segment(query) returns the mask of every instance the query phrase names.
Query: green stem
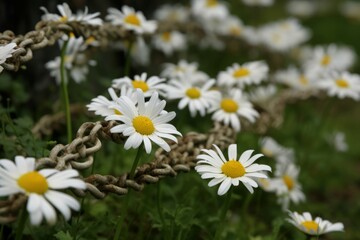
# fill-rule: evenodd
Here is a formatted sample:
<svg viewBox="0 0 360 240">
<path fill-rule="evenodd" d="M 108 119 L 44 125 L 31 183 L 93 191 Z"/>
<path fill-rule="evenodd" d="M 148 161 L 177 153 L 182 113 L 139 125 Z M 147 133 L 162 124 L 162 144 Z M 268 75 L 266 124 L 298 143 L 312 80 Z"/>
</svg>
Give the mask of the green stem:
<svg viewBox="0 0 360 240">
<path fill-rule="evenodd" d="M 133 45 L 134 41 L 132 40 L 130 40 L 128 49 L 126 55 L 125 65 L 124 70 L 124 76 L 128 76 L 130 72 L 131 58 L 131 52 Z"/>
<path fill-rule="evenodd" d="M 65 65 L 66 49 L 69 41 L 65 41 L 62 47 L 61 51 L 60 72 L 60 79 L 61 91 L 62 99 L 65 110 L 66 121 L 67 131 L 67 139 L 68 143 L 70 143 L 72 139 L 72 131 L 71 120 L 70 107 L 68 90 L 67 85 L 68 85 L 66 69 L 65 70 Z"/>
<path fill-rule="evenodd" d="M 143 151 L 143 145 L 140 145 L 137 151 L 137 153 L 131 169 L 130 173 L 129 177 L 130 175 L 130 179 L 133 179 L 135 175 L 135 171 L 140 160 L 141 155 Z"/>
<path fill-rule="evenodd" d="M 158 182 L 157 185 L 157 207 L 159 216 L 163 227 L 165 227 L 164 224 L 165 224 L 164 219 L 162 212 L 160 201 L 161 197 L 161 189 L 160 182 Z"/>
<path fill-rule="evenodd" d="M 222 237 L 220 237 L 224 227 L 224 222 L 226 215 L 227 212 L 229 208 L 232 194 L 232 189 L 230 189 L 227 195 L 223 206 L 220 213 L 219 220 L 219 226 L 216 231 L 214 239 L 217 240 L 221 238 Z"/>
<path fill-rule="evenodd" d="M 23 236 L 24 229 L 27 218 L 27 214 L 26 205 L 25 205 L 22 210 L 18 223 L 18 225 L 17 227 L 15 240 L 21 240 Z"/>
</svg>

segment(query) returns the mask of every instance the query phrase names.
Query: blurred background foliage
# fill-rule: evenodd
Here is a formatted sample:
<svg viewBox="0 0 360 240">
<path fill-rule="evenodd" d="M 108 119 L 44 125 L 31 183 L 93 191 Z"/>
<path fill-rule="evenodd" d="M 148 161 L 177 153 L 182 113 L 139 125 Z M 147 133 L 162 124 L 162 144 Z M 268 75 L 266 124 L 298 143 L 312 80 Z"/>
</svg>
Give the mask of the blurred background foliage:
<svg viewBox="0 0 360 240">
<path fill-rule="evenodd" d="M 267 133 L 284 146 L 294 148 L 301 169 L 300 178 L 307 201 L 297 206 L 293 206 L 292 210 L 309 211 L 331 221 L 343 222 L 345 226 L 345 233 L 334 233 L 320 239 L 360 239 L 359 221 L 360 211 L 360 148 L 359 144 L 360 122 L 360 112 L 359 103 L 352 100 L 324 99 L 311 99 L 287 105 L 283 125 L 279 128 L 271 130 Z M 217 226 L 217 210 L 221 204 L 222 198 L 216 196 L 216 189 L 208 188 L 205 181 L 201 180 L 197 173 L 191 172 L 172 179 L 165 179 L 159 184 L 146 187 L 143 193 L 131 192 L 130 213 L 126 221 L 128 227 L 124 233 L 124 239 L 169 239 L 211 239 L 213 231 Z M 43 65 L 59 54 L 58 45 L 52 47 L 38 50 L 34 53 L 34 59 L 18 72 L 3 72 L 0 76 L 1 125 L 0 123 L 0 157 L 11 159 L 19 153 L 37 157 L 46 156 L 55 142 L 65 143 L 65 131 L 56 133 L 48 139 L 39 140 L 33 137 L 30 130 L 35 122 L 45 114 L 55 113 L 61 110 L 59 100 L 60 90 Z M 282 212 L 274 194 L 264 198 L 267 193 L 257 189 L 252 197 L 243 188 L 237 188 L 235 194 L 226 239 L 250 239 L 254 240 L 281 239 L 305 239 L 292 226 L 283 220 L 288 215 Z M 112 230 L 122 209 L 118 207 L 123 199 L 117 196 L 110 196 L 101 202 L 88 196 L 85 201 L 82 217 L 75 216 L 70 224 L 63 222 L 52 228 L 30 228 L 26 230 L 41 239 L 108 239 L 113 234 Z M 360 22 L 345 18 L 339 12 L 339 6 L 344 0 L 319 0 L 322 9 L 312 17 L 301 20 L 302 24 L 311 30 L 312 36 L 308 45 L 336 43 L 351 46 L 360 57 Z M 69 82 L 71 103 L 89 104 L 90 100 L 100 94 L 106 95 L 106 89 L 111 85 L 111 80 L 123 76 L 124 54 L 120 51 L 114 52 L 108 49 L 101 49 L 92 55 L 98 62 L 97 67 L 91 69 L 87 81 L 80 84 Z M 40 6 L 44 6 L 51 12 L 56 12 L 56 5 L 65 1 L 39 0 L 26 1 L 18 0 L 0 0 L 0 32 L 11 30 L 18 34 L 23 34 L 33 29 L 41 16 Z M 185 56 L 187 60 L 199 62 L 200 69 L 214 77 L 220 71 L 235 62 L 242 62 L 251 60 L 242 47 L 235 44 L 222 51 L 203 49 L 191 45 Z M 231 13 L 239 16 L 245 24 L 255 26 L 289 17 L 285 9 L 286 0 L 276 0 L 274 6 L 264 8 L 244 6 L 239 0 L 230 0 L 229 4 Z M 88 6 L 91 12 L 100 11 L 104 17 L 108 7 L 120 7 L 125 4 L 142 11 L 151 19 L 153 10 L 165 3 L 178 3 L 187 4 L 188 1 L 135 0 L 119 1 L 96 1 L 74 0 L 67 1 L 73 10 Z M 122 147 L 107 141 L 100 152 L 95 155 L 96 161 L 95 168 L 104 173 L 110 172 L 119 174 L 129 169 L 134 152 L 125 155 Z M 163 54 L 154 52 L 152 64 L 147 67 L 132 68 L 132 75 L 144 71 L 155 75 L 159 74 L 162 62 L 178 62 L 179 55 L 165 59 Z M 343 153 L 336 152 L 332 146 L 327 143 L 326 136 L 336 130 L 345 132 L 350 151 Z M 258 141 L 259 135 L 242 131 L 237 139 L 242 150 L 253 148 L 259 151 Z M 205 132 L 211 125 L 210 119 L 196 118 L 190 127 L 182 127 L 184 131 L 194 130 Z M 84 115 L 74 119 L 74 129 L 78 128 L 83 122 L 101 119 Z M 156 207 L 158 196 L 161 198 L 163 212 L 159 213 Z M 359 59 L 351 72 L 360 73 Z M 262 59 L 268 57 L 259 53 L 255 58 Z M 260 161 L 265 164 L 271 160 L 265 158 Z M 246 201 L 250 201 L 247 208 L 242 207 Z M 324 112 L 325 105 L 331 106 Z M 161 187 L 161 196 L 157 194 Z M 183 110 L 182 115 L 189 114 Z M 115 163 L 121 159 L 121 163 Z"/>
</svg>

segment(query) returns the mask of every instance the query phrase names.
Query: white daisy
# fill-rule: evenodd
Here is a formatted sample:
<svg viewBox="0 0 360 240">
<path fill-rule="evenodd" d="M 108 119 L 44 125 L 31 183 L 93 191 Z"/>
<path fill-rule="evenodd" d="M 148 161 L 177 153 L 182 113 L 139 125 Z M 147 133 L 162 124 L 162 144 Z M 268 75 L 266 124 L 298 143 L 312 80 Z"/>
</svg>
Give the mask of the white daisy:
<svg viewBox="0 0 360 240">
<path fill-rule="evenodd" d="M 238 186 L 241 181 L 247 189 L 252 193 L 254 192 L 253 188 L 257 188 L 259 184 L 253 179 L 260 178 L 266 178 L 267 176 L 259 171 L 272 171 L 269 166 L 261 164 L 253 164 L 253 162 L 264 155 L 260 154 L 257 154 L 251 157 L 254 150 L 248 150 L 242 153 L 239 159 L 237 160 L 237 144 L 231 144 L 228 149 L 228 159 L 226 159 L 220 149 L 214 144 L 216 151 L 212 150 L 202 149 L 205 154 L 198 155 L 197 158 L 199 160 L 196 165 L 195 170 L 200 174 L 202 179 L 213 179 L 207 184 L 211 187 L 221 183 L 221 184 L 218 190 L 218 195 L 223 195 L 230 189 L 231 185 Z"/>
<path fill-rule="evenodd" d="M 359 21 L 360 19 L 360 2 L 356 1 L 347 1 L 343 3 L 342 4 L 340 10 L 341 13 L 345 16 L 352 19 Z"/>
<path fill-rule="evenodd" d="M 285 164 L 291 162 L 293 162 L 295 157 L 294 152 L 291 148 L 287 148 L 281 145 L 272 138 L 270 137 L 264 137 L 260 139 L 259 144 L 260 142 L 261 151 L 264 155 L 268 157 L 273 158 L 279 163 L 283 163 Z"/>
<path fill-rule="evenodd" d="M 141 144 L 143 142 L 147 153 L 150 153 L 152 148 L 151 141 L 152 141 L 168 152 L 170 151 L 170 146 L 163 138 L 172 140 L 172 141 L 177 142 L 177 138 L 172 135 L 175 134 L 181 136 L 181 133 L 177 131 L 175 127 L 167 123 L 176 117 L 176 112 L 164 112 L 163 110 L 166 104 L 164 100 L 160 101 L 157 92 L 153 93 L 149 101 L 145 103 L 143 91 L 137 90 L 137 107 L 131 99 L 126 96 L 121 96 L 117 104 L 114 108 L 123 114 L 119 115 L 116 114 L 108 116 L 105 120 L 114 120 L 122 122 L 117 126 L 113 127 L 110 131 L 113 133 L 121 133 L 128 138 L 125 143 L 124 147 L 125 149 L 134 148 L 138 148 Z"/>
<path fill-rule="evenodd" d="M 183 23 L 188 22 L 190 13 L 188 8 L 178 4 L 173 5 L 167 4 L 165 4 L 156 9 L 154 15 L 156 19 L 165 23 L 173 23 L 171 24 L 179 23 Z"/>
<path fill-rule="evenodd" d="M 316 235 L 316 236 L 336 231 L 344 231 L 344 227 L 343 223 L 337 222 L 339 223 L 332 223 L 317 216 L 314 220 L 309 212 L 305 212 L 301 214 L 294 212 L 289 211 L 289 216 L 291 217 L 287 220 L 297 228 L 301 231 L 309 235 Z"/>
<path fill-rule="evenodd" d="M 262 61 L 253 61 L 255 62 L 250 62 L 240 65 L 236 63 L 231 66 L 227 68 L 227 70 L 219 73 L 218 77 L 218 81 L 219 85 L 225 85 L 230 87 L 235 86 L 242 88 L 246 85 L 254 84 L 258 84 L 267 77 L 269 69 L 266 63 Z"/>
<path fill-rule="evenodd" d="M 149 64 L 150 60 L 150 49 L 142 37 L 139 36 L 131 44 L 129 40 L 120 41 L 115 43 L 114 46 L 116 48 L 128 52 L 129 50 L 130 45 L 131 45 L 130 55 L 131 57 L 131 62 L 138 65 L 143 66 L 145 66 Z"/>
<path fill-rule="evenodd" d="M 27 205 L 27 210 L 29 214 L 31 225 L 39 225 L 44 217 L 49 224 L 55 224 L 57 217 L 54 207 L 59 210 L 66 220 L 69 220 L 71 216 L 71 210 L 80 211 L 80 204 L 75 198 L 64 193 L 57 191 L 59 189 L 65 189 L 72 188 L 85 190 L 86 186 L 85 182 L 77 178 L 79 175 L 76 170 L 71 169 L 60 171 L 53 169 L 49 169 L 35 170 L 35 158 L 25 158 L 22 156 L 15 156 L 15 162 L 5 159 L 0 159 L 0 197 L 21 193 L 28 196 Z"/>
<path fill-rule="evenodd" d="M 290 67 L 287 69 L 276 72 L 274 77 L 277 82 L 283 83 L 294 89 L 302 91 L 312 91 L 317 90 L 316 84 L 317 76 L 315 75 L 311 72 L 302 72 L 296 68 L 294 67 Z"/>
<path fill-rule="evenodd" d="M 207 82 L 201 86 L 195 85 L 194 83 L 188 82 L 184 80 L 172 81 L 169 84 L 166 89 L 167 93 L 166 95 L 168 99 L 180 99 L 178 106 L 179 109 L 183 109 L 187 106 L 189 106 L 190 113 L 192 117 L 196 116 L 197 112 L 199 112 L 201 116 L 205 116 L 207 110 L 213 106 L 220 99 L 221 95 L 219 91 L 215 90 L 209 90 L 215 84 L 215 80 L 212 79 Z"/>
<path fill-rule="evenodd" d="M 305 0 L 291 0 L 286 4 L 286 8 L 288 12 L 292 15 L 299 17 L 308 17 L 313 16 L 318 9 L 317 3 L 313 1 Z"/>
<path fill-rule="evenodd" d="M 105 18 L 110 21 L 114 25 L 119 25 L 124 27 L 125 29 L 132 30 L 139 34 L 148 33 L 154 33 L 157 27 L 157 25 L 156 21 L 148 20 L 146 20 L 146 19 L 142 12 L 138 11 L 136 11 L 131 7 L 124 5 L 122 8 L 122 12 L 117 9 L 113 8 L 109 8 L 108 10 L 108 14 Z"/>
<path fill-rule="evenodd" d="M 288 210 L 290 202 L 297 204 L 300 202 L 305 201 L 305 196 L 301 189 L 301 185 L 298 181 L 298 177 L 300 169 L 291 163 L 283 164 L 285 163 L 278 163 L 276 166 L 275 178 L 272 179 L 272 186 L 278 197 L 278 201 L 282 206 L 282 210 Z"/>
<path fill-rule="evenodd" d="M 250 6 L 269 6 L 273 4 L 274 0 L 242 0 L 243 3 Z"/>
<path fill-rule="evenodd" d="M 327 141 L 334 147 L 336 151 L 341 152 L 346 152 L 348 149 L 348 145 L 346 141 L 346 137 L 344 132 L 342 132 L 336 131 L 327 137 Z"/>
<path fill-rule="evenodd" d="M 16 50 L 14 48 L 17 46 L 16 43 L 11 43 L 4 45 L 0 46 L 0 64 L 3 64 L 6 60 L 8 58 L 12 57 L 12 53 Z M 3 68 L 1 65 L 0 68 L 0 74 L 3 70 Z"/>
<path fill-rule="evenodd" d="M 154 92 L 158 92 L 162 95 L 164 90 L 165 90 L 166 84 L 164 84 L 165 79 L 154 76 L 147 78 L 147 73 L 143 73 L 140 75 L 135 75 L 133 79 L 131 79 L 127 76 L 122 78 L 114 79 L 112 82 L 112 87 L 117 89 L 121 89 L 122 86 L 126 86 L 135 90 L 139 89 L 144 93 L 145 97 L 150 97 Z"/>
<path fill-rule="evenodd" d="M 319 81 L 318 85 L 319 87 L 327 92 L 329 96 L 336 96 L 340 98 L 350 97 L 356 100 L 360 100 L 360 76 L 356 74 L 352 74 L 348 72 L 331 72 L 331 73 L 327 75 L 322 79 Z"/>
<path fill-rule="evenodd" d="M 127 86 L 123 86 L 121 89 L 120 96 L 119 96 L 116 94 L 114 89 L 109 87 L 108 92 L 111 98 L 111 100 L 101 95 L 91 100 L 91 103 L 87 105 L 88 111 L 94 111 L 96 115 L 100 115 L 104 117 L 115 114 L 121 115 L 122 113 L 115 109 L 113 106 L 118 104 L 119 99 L 121 95 L 122 96 L 126 96 L 130 98 L 136 104 L 137 99 L 136 96 L 135 92 L 131 89 L 126 87 Z"/>
<path fill-rule="evenodd" d="M 248 94 L 249 99 L 253 102 L 260 105 L 263 105 L 269 102 L 270 99 L 274 97 L 277 91 L 277 89 L 275 85 L 270 85 L 272 84 L 265 86 L 261 86 L 257 87 Z"/>
<path fill-rule="evenodd" d="M 191 5 L 191 9 L 194 16 L 198 18 L 201 18 L 209 20 L 210 19 L 222 19 L 228 16 L 229 12 L 227 7 L 223 2 L 216 0 L 192 0 Z"/>
<path fill-rule="evenodd" d="M 163 52 L 168 56 L 172 54 L 174 51 L 178 51 L 183 50 L 186 48 L 186 39 L 185 35 L 177 31 L 167 31 L 159 34 L 156 34 L 153 38 L 153 43 L 155 48 Z"/>
<path fill-rule="evenodd" d="M 240 37 L 243 35 L 244 27 L 243 23 L 242 22 L 238 17 L 234 16 L 230 16 L 225 19 L 221 21 L 221 26 L 219 29 L 219 33 L 226 36 Z"/>
<path fill-rule="evenodd" d="M 203 83 L 208 80 L 209 80 L 209 76 L 205 73 L 201 71 L 198 70 L 198 63 L 194 62 L 190 63 L 184 60 L 180 60 L 177 64 L 166 63 L 165 62 L 163 71 L 161 72 L 161 76 L 171 79 L 188 79 L 185 81 L 188 81 L 194 83 Z"/>
<path fill-rule="evenodd" d="M 213 115 L 212 114 L 212 119 L 219 122 L 223 122 L 226 126 L 230 125 L 236 132 L 240 131 L 241 127 L 240 121 L 239 117 L 244 117 L 252 123 L 254 123 L 259 114 L 253 107 L 251 103 L 242 96 L 242 92 L 236 89 L 236 90 L 230 92 L 229 96 L 222 97 L 222 99 L 215 105 L 213 107 L 210 111 L 215 111 Z"/>
</svg>

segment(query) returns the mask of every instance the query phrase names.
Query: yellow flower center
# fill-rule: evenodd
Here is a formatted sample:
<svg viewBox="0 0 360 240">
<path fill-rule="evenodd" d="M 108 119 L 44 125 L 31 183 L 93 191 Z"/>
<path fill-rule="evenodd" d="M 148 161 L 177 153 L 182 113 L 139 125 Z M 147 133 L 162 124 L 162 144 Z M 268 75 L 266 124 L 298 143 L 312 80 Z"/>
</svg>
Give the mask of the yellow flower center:
<svg viewBox="0 0 360 240">
<path fill-rule="evenodd" d="M 196 88 L 189 88 L 188 90 L 187 88 L 186 94 L 189 98 L 193 99 L 197 99 L 200 98 L 201 94 L 201 92 Z"/>
<path fill-rule="evenodd" d="M 135 80 L 131 82 L 133 83 L 132 84 L 134 88 L 140 89 L 144 92 L 146 92 L 150 89 L 149 88 L 146 82 L 142 81 Z"/>
<path fill-rule="evenodd" d="M 17 181 L 18 185 L 28 193 L 32 193 L 43 194 L 48 191 L 48 184 L 46 178 L 39 173 L 35 171 L 31 172 L 29 172 L 24 174 L 19 177 Z"/>
<path fill-rule="evenodd" d="M 75 38 L 75 34 L 72 32 L 70 32 L 69 35 L 70 38 Z"/>
<path fill-rule="evenodd" d="M 315 232 L 319 231 L 318 230 L 319 225 L 314 221 L 305 221 L 300 224 L 305 227 L 308 231 L 312 231 L 311 230 Z"/>
<path fill-rule="evenodd" d="M 245 170 L 244 166 L 238 161 L 234 160 L 230 160 L 223 164 L 221 168 L 222 171 L 227 177 L 234 178 L 240 177 L 244 175 L 246 171 Z"/>
<path fill-rule="evenodd" d="M 164 42 L 170 42 L 171 38 L 171 33 L 169 32 L 166 32 L 162 33 L 161 37 Z"/>
<path fill-rule="evenodd" d="M 336 81 L 336 85 L 341 88 L 348 88 L 349 86 L 349 84 L 346 80 L 342 79 L 337 79 Z"/>
<path fill-rule="evenodd" d="M 114 113 L 117 115 L 122 115 L 122 114 L 119 110 L 115 109 L 114 108 Z"/>
<path fill-rule="evenodd" d="M 67 16 L 62 16 L 59 20 L 59 22 L 64 22 L 62 23 L 67 22 L 68 18 Z"/>
<path fill-rule="evenodd" d="M 209 7 L 214 7 L 218 5 L 218 1 L 216 0 L 207 0 L 206 2 L 206 6 Z"/>
<path fill-rule="evenodd" d="M 241 68 L 243 67 L 239 68 L 235 71 L 234 70 L 233 76 L 236 78 L 244 77 L 249 75 L 250 73 L 250 71 L 246 68 Z"/>
<path fill-rule="evenodd" d="M 263 147 L 261 150 L 261 151 L 265 156 L 272 157 L 273 156 L 273 152 L 272 151 L 268 149 Z"/>
<path fill-rule="evenodd" d="M 234 26 L 235 27 L 231 27 L 229 31 L 231 35 L 236 36 L 240 36 L 241 34 L 241 28 Z"/>
<path fill-rule="evenodd" d="M 124 22 L 132 25 L 140 26 L 140 21 L 138 17 L 134 14 L 130 14 L 124 18 Z"/>
<path fill-rule="evenodd" d="M 88 44 L 88 45 L 94 42 L 95 42 L 95 38 L 92 36 L 88 37 L 86 40 L 86 44 Z"/>
<path fill-rule="evenodd" d="M 288 175 L 284 175 L 282 178 L 284 182 L 288 189 L 288 190 L 292 190 L 294 187 L 295 183 L 293 179 L 289 176 Z"/>
<path fill-rule="evenodd" d="M 309 80 L 303 75 L 301 75 L 299 79 L 299 82 L 303 85 L 308 85 Z"/>
<path fill-rule="evenodd" d="M 143 135 L 151 135 L 155 130 L 154 124 L 153 123 L 151 119 L 146 116 L 138 116 L 134 118 L 132 122 L 134 127 L 136 131 L 137 132 Z"/>
<path fill-rule="evenodd" d="M 230 99 L 223 99 L 221 102 L 221 107 L 225 112 L 229 113 L 233 113 L 237 111 L 238 107 L 238 105 L 234 100 Z"/>
<path fill-rule="evenodd" d="M 327 55 L 324 55 L 322 59 L 321 60 L 321 65 L 325 66 L 330 64 L 331 60 L 331 56 Z"/>
</svg>

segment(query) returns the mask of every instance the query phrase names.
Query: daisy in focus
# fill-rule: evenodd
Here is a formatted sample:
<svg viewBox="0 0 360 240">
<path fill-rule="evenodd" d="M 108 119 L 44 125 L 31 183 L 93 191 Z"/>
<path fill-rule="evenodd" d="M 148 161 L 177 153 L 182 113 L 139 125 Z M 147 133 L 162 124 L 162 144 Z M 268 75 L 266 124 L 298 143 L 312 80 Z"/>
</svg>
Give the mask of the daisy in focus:
<svg viewBox="0 0 360 240">
<path fill-rule="evenodd" d="M 269 69 L 266 63 L 262 61 L 253 61 L 255 62 L 250 62 L 240 65 L 236 63 L 231 66 L 227 68 L 227 70 L 219 73 L 218 77 L 218 81 L 219 85 L 225 85 L 230 87 L 235 86 L 242 88 L 247 85 L 258 84 L 266 78 L 268 73 Z"/>
<path fill-rule="evenodd" d="M 134 90 L 135 91 L 138 89 L 142 91 L 143 92 L 145 97 L 149 97 L 155 92 L 163 93 L 166 87 L 166 84 L 164 84 L 165 79 L 155 76 L 147 77 L 147 73 L 143 73 L 140 75 L 135 75 L 133 79 L 131 79 L 127 76 L 122 78 L 114 79 L 112 82 L 112 87 L 116 89 L 120 89 L 124 86 L 125 86 Z"/>
<path fill-rule="evenodd" d="M 84 181 L 78 178 L 79 174 L 76 170 L 71 169 L 60 171 L 53 169 L 44 169 L 37 171 L 35 168 L 35 158 L 25 158 L 22 156 L 15 156 L 15 162 L 5 159 L 0 159 L 0 197 L 21 193 L 28 196 L 27 204 L 26 208 L 29 214 L 31 225 L 39 225 L 45 217 L 48 224 L 56 224 L 57 216 L 54 206 L 63 215 L 66 221 L 71 218 L 71 210 L 80 211 L 80 204 L 76 199 L 69 195 L 56 190 L 72 188 L 84 190 L 86 189 L 86 185 Z"/>
<path fill-rule="evenodd" d="M 12 57 L 12 53 L 16 50 L 14 48 L 17 46 L 16 43 L 8 43 L 10 44 L 2 45 L 0 47 L 0 64 L 3 64 L 6 60 L 8 58 Z M 1 65 L 0 68 L 0 74 L 3 70 L 3 68 Z"/>
<path fill-rule="evenodd" d="M 223 122 L 227 126 L 231 125 L 231 126 L 235 131 L 239 132 L 241 128 L 240 120 L 239 117 L 243 117 L 248 120 L 252 123 L 254 123 L 259 114 L 253 107 L 251 103 L 244 98 L 241 91 L 236 89 L 230 93 L 229 96 L 224 97 L 209 111 L 214 111 L 214 114 L 212 115 L 212 119 L 219 122 Z"/>
<path fill-rule="evenodd" d="M 360 76 L 356 74 L 352 74 L 348 72 L 331 72 L 331 73 L 325 76 L 324 77 L 324 78 L 319 81 L 318 86 L 322 89 L 326 91 L 329 96 L 337 96 L 337 97 L 342 99 L 346 97 L 347 97 L 351 98 L 355 100 L 359 100 L 360 98 Z"/>
<path fill-rule="evenodd" d="M 139 34 L 150 33 L 154 33 L 157 28 L 157 24 L 156 21 L 148 20 L 146 20 L 146 19 L 142 12 L 138 11 L 136 11 L 131 7 L 124 5 L 121 11 L 117 9 L 113 8 L 109 8 L 108 10 L 108 14 L 105 18 L 110 21 L 113 25 L 117 25 L 122 26 L 126 29 L 131 30 Z"/>
<path fill-rule="evenodd" d="M 171 140 L 177 143 L 177 139 L 174 135 L 181 135 L 174 126 L 168 123 L 170 121 L 175 118 L 176 114 L 175 112 L 164 112 L 163 109 L 165 108 L 166 102 L 158 98 L 158 93 L 154 92 L 148 102 L 145 102 L 144 94 L 141 90 L 137 90 L 137 105 L 128 96 L 121 96 L 118 102 L 118 106 L 114 106 L 114 109 L 123 114 L 122 115 L 114 114 L 109 116 L 104 119 L 108 121 L 113 120 L 118 121 L 121 123 L 110 130 L 113 133 L 121 133 L 125 136 L 128 137 L 124 145 L 124 149 L 137 148 L 143 143 L 145 148 L 146 153 L 150 153 L 152 149 L 152 145 L 151 142 L 153 142 L 168 152 L 170 151 L 170 146 L 163 138 Z"/>
<path fill-rule="evenodd" d="M 217 194 L 222 195 L 226 194 L 232 185 L 238 186 L 241 181 L 247 189 L 252 193 L 254 192 L 253 188 L 258 188 L 258 183 L 253 179 L 262 178 L 267 178 L 267 175 L 260 171 L 271 171 L 271 168 L 267 165 L 253 163 L 259 158 L 263 156 L 262 154 L 258 154 L 251 156 L 254 150 L 248 150 L 242 153 L 239 159 L 237 160 L 237 144 L 231 144 L 228 148 L 228 156 L 227 160 L 219 148 L 219 147 L 214 144 L 216 151 L 212 150 L 202 149 L 203 154 L 197 156 L 198 161 L 196 165 L 195 170 L 200 174 L 202 179 L 213 179 L 207 184 L 211 187 L 220 184 Z"/>
<path fill-rule="evenodd" d="M 170 56 L 173 52 L 183 50 L 186 48 L 186 39 L 185 35 L 177 31 L 167 31 L 159 34 L 156 34 L 153 38 L 153 44 L 155 48 L 161 51 L 167 55 L 168 56 Z"/>
<path fill-rule="evenodd" d="M 166 96 L 168 100 L 176 99 L 180 99 L 178 106 L 179 109 L 183 109 L 187 106 L 189 107 L 190 113 L 192 117 L 196 116 L 197 112 L 199 112 L 200 116 L 204 116 L 210 108 L 218 102 L 221 96 L 220 92 L 216 90 L 209 90 L 215 84 L 215 80 L 210 80 L 200 86 L 182 79 L 180 80 L 170 82 L 167 88 L 167 92 Z"/>
<path fill-rule="evenodd" d="M 344 227 L 343 223 L 337 222 L 339 223 L 332 223 L 319 217 L 313 218 L 309 212 L 305 212 L 301 214 L 300 214 L 296 212 L 290 212 L 289 210 L 289 214 L 290 218 L 287 219 L 288 221 L 289 222 L 301 231 L 305 233 L 305 234 L 318 236 L 321 235 L 331 232 L 340 231 L 344 231 Z"/>
</svg>

